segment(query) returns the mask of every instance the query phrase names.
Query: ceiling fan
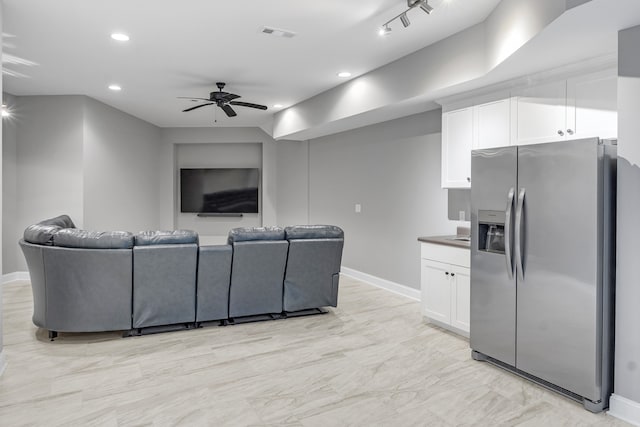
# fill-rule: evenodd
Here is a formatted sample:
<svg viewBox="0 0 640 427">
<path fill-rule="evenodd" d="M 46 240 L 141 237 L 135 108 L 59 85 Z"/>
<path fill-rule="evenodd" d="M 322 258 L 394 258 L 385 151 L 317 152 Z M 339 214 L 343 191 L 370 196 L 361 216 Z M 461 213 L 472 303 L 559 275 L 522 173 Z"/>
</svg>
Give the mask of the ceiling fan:
<svg viewBox="0 0 640 427">
<path fill-rule="evenodd" d="M 216 85 L 218 87 L 219 91 L 210 92 L 209 98 L 202 98 L 180 97 L 178 98 L 189 99 L 196 101 L 200 100 L 208 102 L 196 106 L 185 109 L 183 112 L 188 112 L 209 105 L 216 105 L 224 111 L 228 117 L 235 117 L 237 114 L 231 106 L 239 106 L 259 109 L 262 110 L 267 110 L 266 106 L 257 104 L 244 102 L 235 100 L 241 97 L 241 96 L 223 91 L 225 84 L 224 82 L 217 82 Z"/>
</svg>

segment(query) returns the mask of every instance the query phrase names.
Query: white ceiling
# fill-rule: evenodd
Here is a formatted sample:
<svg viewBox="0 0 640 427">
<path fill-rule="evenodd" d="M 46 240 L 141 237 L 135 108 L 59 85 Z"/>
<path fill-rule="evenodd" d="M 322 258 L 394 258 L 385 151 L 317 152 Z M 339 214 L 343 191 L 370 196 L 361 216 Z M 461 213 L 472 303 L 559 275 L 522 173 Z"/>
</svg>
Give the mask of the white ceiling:
<svg viewBox="0 0 640 427">
<path fill-rule="evenodd" d="M 336 76 L 337 71 L 348 70 L 356 77 L 483 21 L 500 0 L 431 0 L 434 11 L 430 16 L 418 9 L 408 12 L 412 25 L 405 29 L 398 20 L 393 23 L 391 37 L 379 37 L 377 32 L 381 24 L 406 9 L 406 0 L 324 0 L 320 1 L 276 0 L 225 1 L 221 0 L 120 0 L 98 1 L 76 0 L 4 0 L 3 32 L 14 36 L 4 38 L 4 53 L 35 62 L 37 66 L 4 63 L 6 68 L 29 76 L 25 78 L 4 75 L 3 80 L 4 90 L 14 95 L 44 95 L 77 94 L 87 95 L 156 125 L 164 127 L 190 127 L 211 126 L 217 117 L 216 126 L 269 126 L 276 103 L 290 106 L 345 82 Z M 243 96 L 238 100 L 268 105 L 268 111 L 237 107 L 238 116 L 230 119 L 219 109 L 209 106 L 186 113 L 180 111 L 195 104 L 178 96 L 205 97 L 215 88 L 215 81 L 227 81 L 226 90 Z M 290 39 L 264 35 L 260 31 L 263 25 L 293 31 L 297 35 Z M 131 42 L 119 43 L 109 37 L 112 32 L 125 32 L 131 36 Z M 120 84 L 124 90 L 116 93 L 106 89 L 112 83 Z"/>
</svg>

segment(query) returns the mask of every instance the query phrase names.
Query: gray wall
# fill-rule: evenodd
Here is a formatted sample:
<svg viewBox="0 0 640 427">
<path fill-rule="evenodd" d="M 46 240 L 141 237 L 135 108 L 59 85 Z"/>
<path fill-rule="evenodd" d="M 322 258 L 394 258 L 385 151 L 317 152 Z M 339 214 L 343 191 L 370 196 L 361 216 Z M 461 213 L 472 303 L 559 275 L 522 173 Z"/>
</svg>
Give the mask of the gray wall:
<svg viewBox="0 0 640 427">
<path fill-rule="evenodd" d="M 637 49 L 640 44 L 640 26 L 619 32 L 618 129 L 618 167 L 617 258 L 615 368 L 614 393 L 636 402 L 640 406 L 640 304 L 640 265 L 638 261 L 638 243 L 640 239 L 640 222 L 637 215 L 640 210 L 640 145 L 637 140 L 640 133 L 640 60 Z"/>
<path fill-rule="evenodd" d="M 309 181 L 308 177 L 309 145 L 307 141 L 300 142 L 292 141 L 277 141 L 277 199 L 278 225 L 283 226 L 302 224 L 308 224 L 309 218 Z"/>
<path fill-rule="evenodd" d="M 83 157 L 83 206 L 84 228 L 96 230 L 111 230 L 116 229 L 134 231 L 154 229 L 159 228 L 159 217 L 156 199 L 156 190 L 160 156 L 156 147 L 160 145 L 161 135 L 160 128 L 90 98 L 84 98 L 85 103 Z"/>
<path fill-rule="evenodd" d="M 440 188 L 441 142 L 441 111 L 433 111 L 378 124 L 310 141 L 309 150 L 309 218 L 311 223 L 325 223 L 338 225 L 345 230 L 344 266 L 416 289 L 420 287 L 420 247 L 416 237 L 427 235 L 455 233 L 455 223 L 447 220 L 447 192 Z M 355 203 L 361 204 L 361 213 L 355 213 Z"/>
<path fill-rule="evenodd" d="M 5 149 L 7 157 L 3 162 L 6 169 L 5 174 L 13 180 L 3 185 L 3 198 L 8 216 L 3 222 L 3 246 L 5 250 L 3 272 L 27 271 L 26 263 L 17 243 L 25 227 L 40 220 L 65 213 L 71 216 L 77 226 L 92 229 L 121 229 L 134 231 L 158 228 L 160 221 L 158 212 L 157 191 L 161 153 L 155 148 L 161 145 L 161 129 L 85 96 L 29 96 L 12 98 L 14 114 L 11 124 L 4 133 L 9 142 Z"/>
<path fill-rule="evenodd" d="M 65 213 L 70 215 L 78 227 L 83 227 L 83 157 L 82 153 L 83 137 L 84 96 L 28 96 L 17 98 L 16 109 L 17 141 L 17 168 L 16 175 L 18 196 L 16 200 L 17 216 L 15 231 L 19 232 L 34 222 Z M 16 266 L 5 266 L 4 271 L 27 271 L 26 264 L 23 257 L 19 252 Z"/>
<path fill-rule="evenodd" d="M 16 271 L 19 257 L 19 251 L 17 242 L 22 234 L 22 230 L 17 226 L 17 205 L 15 202 L 17 199 L 17 125 L 15 117 L 11 118 L 6 118 L 2 120 L 2 199 L 6 202 L 2 204 L 2 265 L 6 267 L 4 272 L 11 272 Z M 3 96 L 3 101 L 11 111 L 16 107 L 16 98 L 6 93 Z"/>
</svg>

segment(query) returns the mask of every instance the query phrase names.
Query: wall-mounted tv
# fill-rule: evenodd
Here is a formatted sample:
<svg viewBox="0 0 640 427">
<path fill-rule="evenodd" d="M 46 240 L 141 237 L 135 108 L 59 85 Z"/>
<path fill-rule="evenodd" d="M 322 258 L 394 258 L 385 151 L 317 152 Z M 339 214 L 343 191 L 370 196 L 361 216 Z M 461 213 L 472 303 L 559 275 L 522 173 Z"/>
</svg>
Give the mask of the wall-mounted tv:
<svg viewBox="0 0 640 427">
<path fill-rule="evenodd" d="M 219 168 L 197 169 L 181 168 L 180 173 L 180 185 L 181 213 L 218 213 L 223 214 L 258 213 L 260 173 L 258 168 Z"/>
</svg>

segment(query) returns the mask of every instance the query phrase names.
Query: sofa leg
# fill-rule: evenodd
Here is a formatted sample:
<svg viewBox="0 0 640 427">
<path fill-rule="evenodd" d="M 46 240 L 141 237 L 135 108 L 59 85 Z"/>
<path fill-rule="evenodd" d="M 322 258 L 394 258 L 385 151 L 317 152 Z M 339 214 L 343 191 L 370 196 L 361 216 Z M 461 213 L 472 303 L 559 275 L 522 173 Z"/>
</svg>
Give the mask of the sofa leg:
<svg viewBox="0 0 640 427">
<path fill-rule="evenodd" d="M 48 334 L 50 341 L 54 341 L 55 338 L 57 338 L 59 332 L 51 330 L 48 332 Z"/>
</svg>

